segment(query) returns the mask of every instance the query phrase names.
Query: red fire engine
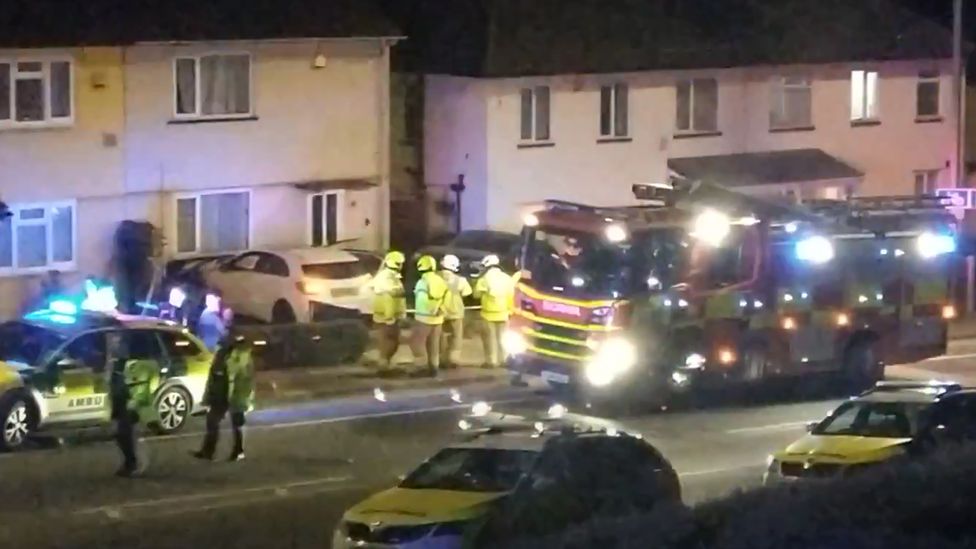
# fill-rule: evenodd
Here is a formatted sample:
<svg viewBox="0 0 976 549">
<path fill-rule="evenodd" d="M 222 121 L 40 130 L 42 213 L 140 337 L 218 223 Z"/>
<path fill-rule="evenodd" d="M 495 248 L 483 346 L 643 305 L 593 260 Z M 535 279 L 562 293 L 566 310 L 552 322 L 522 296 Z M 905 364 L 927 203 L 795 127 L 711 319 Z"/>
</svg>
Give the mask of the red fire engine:
<svg viewBox="0 0 976 549">
<path fill-rule="evenodd" d="M 552 385 L 582 388 L 591 394 L 618 398 L 628 391 L 647 396 L 686 391 L 696 386 L 821 373 L 839 374 L 854 387 L 865 386 L 883 378 L 883 365 L 935 356 L 945 352 L 948 320 L 954 318 L 952 265 L 957 260 L 955 219 L 938 197 L 883 197 L 781 204 L 737 193 L 718 186 L 696 182 L 682 187 L 635 185 L 634 192 L 646 205 L 606 208 L 549 200 L 545 209 L 527 216 L 523 233 L 520 281 L 515 291 L 515 312 L 503 339 L 510 369 L 517 374 L 540 376 Z"/>
</svg>

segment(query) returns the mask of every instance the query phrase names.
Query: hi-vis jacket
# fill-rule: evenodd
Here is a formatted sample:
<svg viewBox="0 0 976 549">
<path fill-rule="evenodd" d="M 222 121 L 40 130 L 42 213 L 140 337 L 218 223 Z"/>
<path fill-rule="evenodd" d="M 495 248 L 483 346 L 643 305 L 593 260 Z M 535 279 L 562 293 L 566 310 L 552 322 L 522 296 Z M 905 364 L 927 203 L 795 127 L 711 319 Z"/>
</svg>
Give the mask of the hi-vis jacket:
<svg viewBox="0 0 976 549">
<path fill-rule="evenodd" d="M 203 404 L 209 406 L 226 406 L 230 410 L 236 412 L 245 412 L 253 409 L 255 397 L 255 377 L 252 350 L 249 346 L 237 344 L 228 352 L 218 352 L 208 377 Z"/>
<path fill-rule="evenodd" d="M 371 288 L 374 294 L 373 311 L 373 322 L 379 324 L 391 325 L 406 317 L 406 305 L 405 292 L 400 273 L 386 267 L 380 269 L 376 276 L 371 281 Z"/>
<path fill-rule="evenodd" d="M 444 270 L 440 273 L 448 287 L 448 292 L 444 302 L 444 315 L 446 320 L 454 320 L 463 319 L 465 314 L 463 298 L 472 295 L 473 290 L 466 278 L 448 270 Z"/>
<path fill-rule="evenodd" d="M 480 299 L 481 305 L 481 315 L 483 319 L 492 322 L 503 322 L 507 321 L 511 312 L 514 292 L 514 279 L 497 267 L 490 267 L 477 281 L 474 290 L 474 296 Z"/>
<path fill-rule="evenodd" d="M 449 289 L 447 284 L 441 276 L 435 272 L 430 271 L 423 274 L 415 286 L 415 317 L 418 322 L 430 325 L 438 325 L 443 324 L 445 314 L 444 305 Z"/>
</svg>

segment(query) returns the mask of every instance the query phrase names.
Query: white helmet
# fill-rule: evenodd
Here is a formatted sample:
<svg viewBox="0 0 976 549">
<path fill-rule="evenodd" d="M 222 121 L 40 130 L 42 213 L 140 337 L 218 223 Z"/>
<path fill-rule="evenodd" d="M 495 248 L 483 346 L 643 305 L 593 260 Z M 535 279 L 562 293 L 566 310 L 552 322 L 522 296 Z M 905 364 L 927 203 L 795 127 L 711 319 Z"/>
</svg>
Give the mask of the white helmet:
<svg viewBox="0 0 976 549">
<path fill-rule="evenodd" d="M 482 259 L 481 264 L 484 268 L 488 268 L 492 267 L 499 266 L 500 262 L 499 257 L 493 254 L 485 257 Z"/>
<path fill-rule="evenodd" d="M 459 271 L 460 267 L 460 261 L 458 257 L 452 254 L 444 256 L 441 262 L 442 267 L 447 270 L 455 273 Z"/>
</svg>

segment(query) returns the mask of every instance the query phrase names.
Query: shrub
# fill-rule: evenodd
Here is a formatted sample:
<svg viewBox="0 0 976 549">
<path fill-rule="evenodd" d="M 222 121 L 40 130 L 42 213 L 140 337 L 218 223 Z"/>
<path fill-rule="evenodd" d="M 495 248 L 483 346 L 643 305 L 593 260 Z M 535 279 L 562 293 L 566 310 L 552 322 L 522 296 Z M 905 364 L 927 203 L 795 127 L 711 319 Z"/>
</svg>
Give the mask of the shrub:
<svg viewBox="0 0 976 549">
<path fill-rule="evenodd" d="M 365 351 L 369 340 L 368 330 L 363 322 L 356 320 L 335 320 L 324 323 L 280 325 L 254 325 L 241 328 L 248 337 L 265 341 L 267 345 L 256 347 L 255 355 L 256 367 L 261 370 L 301 367 L 339 365 L 357 361 Z"/>
<path fill-rule="evenodd" d="M 779 486 L 738 493 L 691 508 L 663 506 L 649 513 L 615 517 L 597 517 L 549 537 L 508 541 L 491 545 L 515 548 L 625 548 L 652 547 L 656 549 L 835 549 L 951 549 L 976 546 L 976 446 L 939 453 L 920 461 L 882 465 L 855 476 L 816 483 Z"/>
</svg>

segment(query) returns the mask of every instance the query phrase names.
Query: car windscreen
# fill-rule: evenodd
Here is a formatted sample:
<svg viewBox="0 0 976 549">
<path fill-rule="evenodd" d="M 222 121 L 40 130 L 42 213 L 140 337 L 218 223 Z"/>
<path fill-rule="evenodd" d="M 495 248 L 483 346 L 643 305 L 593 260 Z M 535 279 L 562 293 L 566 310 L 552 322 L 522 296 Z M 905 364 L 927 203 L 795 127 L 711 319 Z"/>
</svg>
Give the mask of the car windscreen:
<svg viewBox="0 0 976 549">
<path fill-rule="evenodd" d="M 363 275 L 367 273 L 365 265 L 359 261 L 348 261 L 346 262 L 318 263 L 304 264 L 302 267 L 303 273 L 306 277 L 331 280 L 339 280 L 355 278 Z"/>
<path fill-rule="evenodd" d="M 525 450 L 511 450 L 476 448 L 448 448 L 441 451 L 423 464 L 405 479 L 399 486 L 410 489 L 430 489 L 487 492 L 502 492 L 512 490 L 523 475 L 528 474 L 538 455 L 537 452 Z"/>
<path fill-rule="evenodd" d="M 825 436 L 836 435 L 888 438 L 910 438 L 917 432 L 920 414 L 928 403 L 895 402 L 852 401 L 843 404 L 812 430 L 812 434 Z"/>
<path fill-rule="evenodd" d="M 0 324 L 0 360 L 23 363 L 30 365 L 39 365 L 41 359 L 58 348 L 66 339 L 63 335 L 53 330 L 24 322 L 15 321 Z"/>
</svg>

